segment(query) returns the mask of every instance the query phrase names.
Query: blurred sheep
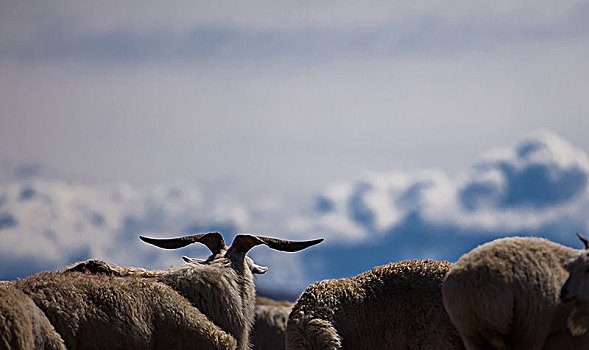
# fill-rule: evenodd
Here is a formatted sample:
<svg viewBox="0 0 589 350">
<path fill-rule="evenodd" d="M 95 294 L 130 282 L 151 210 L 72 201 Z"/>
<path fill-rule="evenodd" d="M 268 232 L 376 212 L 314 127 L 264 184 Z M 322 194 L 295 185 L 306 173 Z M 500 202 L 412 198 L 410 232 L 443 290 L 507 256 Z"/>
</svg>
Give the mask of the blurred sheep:
<svg viewBox="0 0 589 350">
<path fill-rule="evenodd" d="M 257 350 L 280 350 L 285 348 L 286 329 L 289 315 L 294 304 L 287 301 L 279 302 L 266 298 L 258 297 L 256 299 L 255 320 L 252 332 L 252 337 L 253 348 Z"/>
</svg>

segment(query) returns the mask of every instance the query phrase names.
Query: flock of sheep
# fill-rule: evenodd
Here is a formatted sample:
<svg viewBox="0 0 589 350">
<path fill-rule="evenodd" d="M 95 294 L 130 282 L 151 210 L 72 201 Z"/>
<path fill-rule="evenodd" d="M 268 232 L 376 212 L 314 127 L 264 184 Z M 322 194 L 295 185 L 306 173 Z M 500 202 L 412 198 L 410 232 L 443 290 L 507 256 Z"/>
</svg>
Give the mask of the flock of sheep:
<svg viewBox="0 0 589 350">
<path fill-rule="evenodd" d="M 589 241 L 578 235 L 585 245 L 585 250 L 572 249 L 541 238 L 529 237 L 502 238 L 482 245 L 465 254 L 454 264 L 429 260 L 415 260 L 386 264 L 351 278 L 320 281 L 308 287 L 294 304 L 256 297 L 253 275 L 265 273 L 267 268 L 255 264 L 246 254 L 253 246 L 264 245 L 276 250 L 295 252 L 319 243 L 322 239 L 298 242 L 251 235 L 237 235 L 229 248 L 218 232 L 168 239 L 139 238 L 160 248 L 175 249 L 194 243 L 205 244 L 212 253 L 206 260 L 183 257 L 185 265 L 164 270 L 149 270 L 116 266 L 100 260 L 90 260 L 56 271 L 38 273 L 23 279 L 0 282 L 0 349 L 251 349 L 520 349 L 589 349 Z"/>
</svg>

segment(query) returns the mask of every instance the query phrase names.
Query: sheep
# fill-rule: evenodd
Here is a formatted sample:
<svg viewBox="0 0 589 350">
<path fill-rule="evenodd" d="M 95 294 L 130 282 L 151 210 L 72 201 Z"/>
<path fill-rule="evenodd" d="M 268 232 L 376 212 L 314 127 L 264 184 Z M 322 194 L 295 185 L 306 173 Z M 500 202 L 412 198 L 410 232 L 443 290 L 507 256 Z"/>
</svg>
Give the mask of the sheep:
<svg viewBox="0 0 589 350">
<path fill-rule="evenodd" d="M 255 321 L 252 332 L 252 336 L 253 348 L 257 350 L 276 350 L 285 349 L 286 328 L 288 319 L 293 303 L 287 302 L 277 302 L 268 298 L 256 297 Z"/>
<path fill-rule="evenodd" d="M 252 247 L 263 244 L 275 250 L 291 252 L 298 251 L 322 242 L 323 239 L 296 242 L 266 237 L 240 234 L 236 236 L 230 248 L 225 245 L 222 235 L 218 231 L 209 233 L 166 239 L 158 239 L 139 236 L 145 242 L 166 249 L 174 249 L 183 247 L 193 243 L 202 243 L 208 247 L 212 254 L 207 260 L 184 257 L 185 265 L 164 270 L 147 270 L 139 268 L 125 268 L 98 263 L 96 267 L 89 267 L 116 276 L 131 276 L 160 282 L 171 287 L 187 299 L 215 324 L 235 338 L 239 350 L 250 349 L 249 338 L 255 316 L 255 289 L 253 274 L 264 274 L 268 268 L 256 265 L 246 254 Z M 74 268 L 82 271 L 89 268 L 84 263 Z"/>
<path fill-rule="evenodd" d="M 237 343 L 232 336 L 218 327 L 176 291 L 163 283 L 136 277 L 123 278 L 114 276 L 98 275 L 87 275 L 79 273 L 66 273 L 60 271 L 38 273 L 23 279 L 15 280 L 13 286 L 28 295 L 47 316 L 51 323 L 63 338 L 68 349 L 166 349 L 173 348 L 198 349 L 236 349 Z"/>
<path fill-rule="evenodd" d="M 566 319 L 571 309 L 559 303 L 559 292 L 567 276 L 563 266 L 568 257 L 579 251 L 542 238 L 532 237 L 508 237 L 494 240 L 478 247 L 461 257 L 454 265 L 446 276 L 442 289 L 444 305 L 452 321 L 458 329 L 467 349 L 563 349 L 562 344 L 577 343 L 588 349 L 589 343 L 584 339 L 574 339 L 566 330 Z"/>
<path fill-rule="evenodd" d="M 576 336 L 586 335 L 589 328 L 589 241 L 585 239 L 579 234 L 577 234 L 585 244 L 585 250 L 580 252 L 575 255 L 571 256 L 564 266 L 565 270 L 569 271 L 569 276 L 565 282 L 561 289 L 560 297 L 563 304 L 572 306 L 573 310 L 567 321 L 567 325 L 570 332 Z"/>
<path fill-rule="evenodd" d="M 292 309 L 293 303 L 286 301 L 277 301 L 260 296 L 256 296 L 255 320 L 251 335 L 254 349 L 261 350 L 267 349 L 272 350 L 284 349 L 286 326 L 290 310 Z M 83 262 L 77 263 L 63 270 L 67 272 L 73 272 L 75 271 L 91 275 L 124 276 L 128 274 L 125 268 L 104 262 L 100 260 L 88 260 Z"/>
<path fill-rule="evenodd" d="M 277 301 L 260 296 L 256 296 L 255 320 L 251 334 L 253 348 L 257 350 L 275 350 L 284 349 L 286 326 L 290 310 L 292 309 L 293 303 L 286 301 Z M 62 271 L 73 272 L 75 271 L 90 275 L 124 276 L 128 274 L 125 268 L 104 262 L 100 260 L 89 260 L 84 262 L 76 263 Z"/>
<path fill-rule="evenodd" d="M 354 277 L 335 280 L 324 280 L 311 285 L 304 291 L 295 304 L 289 318 L 286 335 L 286 349 L 300 349 L 464 349 L 459 334 L 443 308 L 441 292 L 442 280 L 452 264 L 430 260 L 413 260 L 387 264 L 375 268 Z"/>
<path fill-rule="evenodd" d="M 44 314 L 27 295 L 10 285 L 8 282 L 3 281 L 0 284 L 0 349 L 37 349 L 66 350 L 65 345 L 62 338 L 56 331 Z"/>
</svg>

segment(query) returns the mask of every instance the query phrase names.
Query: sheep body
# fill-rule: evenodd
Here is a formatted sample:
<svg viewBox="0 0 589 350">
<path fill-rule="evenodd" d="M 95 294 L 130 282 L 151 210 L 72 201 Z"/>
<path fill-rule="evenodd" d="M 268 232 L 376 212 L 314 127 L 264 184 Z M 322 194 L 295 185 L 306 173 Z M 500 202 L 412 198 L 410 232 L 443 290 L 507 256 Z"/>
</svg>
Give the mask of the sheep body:
<svg viewBox="0 0 589 350">
<path fill-rule="evenodd" d="M 387 349 L 464 349 L 458 332 L 451 322 L 443 307 L 441 292 L 442 281 L 451 264 L 429 260 L 412 260 L 380 266 L 354 277 L 336 280 L 325 280 L 309 286 L 298 299 L 290 315 L 287 330 L 287 349 Z"/>
<path fill-rule="evenodd" d="M 0 283 L 0 349 L 17 349 L 30 350 L 35 349 L 62 350 L 66 349 L 63 341 L 61 337 L 56 331 L 44 314 L 27 295 L 12 286 L 6 282 Z"/>
<path fill-rule="evenodd" d="M 277 301 L 256 295 L 255 318 L 253 329 L 251 333 L 253 348 L 263 350 L 275 350 L 284 349 L 286 326 L 293 303 L 284 301 Z M 132 276 L 136 278 L 143 278 L 165 282 L 177 287 L 181 285 L 178 281 L 185 281 L 186 276 L 174 278 L 170 277 L 179 271 L 179 267 L 168 270 L 148 270 L 140 268 L 118 266 L 101 260 L 92 259 L 77 263 L 61 271 L 64 272 L 79 272 L 92 275 L 119 276 Z M 209 273 L 203 273 L 202 269 L 208 270 L 205 266 L 195 265 L 201 275 L 196 285 L 192 279 L 190 283 L 184 283 L 183 295 L 191 298 L 197 306 L 208 310 L 207 305 L 203 305 L 202 294 L 203 288 L 202 284 L 210 283 L 210 278 L 205 278 Z M 209 293 L 220 293 L 219 287 Z M 221 278 L 227 282 L 231 278 Z"/>
<path fill-rule="evenodd" d="M 235 349 L 236 340 L 217 326 L 169 286 L 155 281 L 139 278 L 125 278 L 101 275 L 87 275 L 75 272 L 57 272 L 42 272 L 14 282 L 14 286 L 28 295 L 47 316 L 56 329 L 60 333 L 69 349 L 167 349 L 171 348 L 194 349 Z"/>
<path fill-rule="evenodd" d="M 568 274 L 562 266 L 568 257 L 578 251 L 544 239 L 535 237 L 509 237 L 495 240 L 480 246 L 461 257 L 447 275 L 442 290 L 444 305 L 453 322 L 459 330 L 467 349 L 542 349 L 545 343 L 556 348 L 570 338 L 565 329 L 566 319 L 570 309 L 559 304 L 559 291 Z"/>
<path fill-rule="evenodd" d="M 229 262 L 224 260 L 210 264 L 190 263 L 165 270 L 148 270 L 140 268 L 128 268 L 118 266 L 97 260 L 90 260 L 76 265 L 94 264 L 106 265 L 101 272 L 124 278 L 130 277 L 160 282 L 172 288 L 178 292 L 219 327 L 231 334 L 244 349 L 249 347 L 249 336 L 255 316 L 255 287 L 253 283 L 253 276 L 249 268 L 244 269 L 244 276 L 240 276 L 233 268 L 226 268 Z"/>
<path fill-rule="evenodd" d="M 246 283 L 237 288 L 236 282 L 240 279 L 234 269 L 220 268 L 225 262 L 209 265 L 188 262 L 183 266 L 179 266 L 164 270 L 150 270 L 133 267 L 122 267 L 99 260 L 89 260 L 69 266 L 68 271 L 77 271 L 94 274 L 141 278 L 161 282 L 171 287 L 177 291 L 217 325 L 228 331 L 241 343 L 249 343 L 247 337 L 255 326 L 257 321 L 257 332 L 252 339 L 254 347 L 258 349 L 263 341 L 263 348 L 273 349 L 274 344 L 284 343 L 284 335 L 289 313 L 292 306 L 287 307 L 280 303 L 274 302 L 272 306 L 268 305 L 260 305 L 257 301 L 262 299 L 255 297 L 255 290 L 252 284 Z M 271 304 L 268 300 L 263 299 L 262 303 Z M 255 304 L 251 304 L 248 300 L 256 300 Z M 278 340 L 282 331 L 282 341 Z M 267 340 L 267 336 L 271 336 L 273 340 Z"/>
</svg>

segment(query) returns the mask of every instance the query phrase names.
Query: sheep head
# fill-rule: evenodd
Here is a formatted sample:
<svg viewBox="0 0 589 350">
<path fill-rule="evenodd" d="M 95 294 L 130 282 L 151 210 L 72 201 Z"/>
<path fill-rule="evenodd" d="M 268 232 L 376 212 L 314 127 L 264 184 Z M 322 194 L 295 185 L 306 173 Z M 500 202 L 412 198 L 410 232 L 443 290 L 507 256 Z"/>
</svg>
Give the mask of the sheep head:
<svg viewBox="0 0 589 350">
<path fill-rule="evenodd" d="M 580 302 L 589 303 L 589 251 L 583 251 L 573 255 L 565 265 L 564 268 L 569 272 L 569 276 L 561 290 L 561 300 L 565 303 Z"/>
<path fill-rule="evenodd" d="M 564 265 L 565 270 L 569 271 L 569 276 L 562 287 L 560 295 L 561 303 L 566 304 L 573 305 L 573 310 L 567 321 L 567 326 L 572 335 L 579 336 L 585 334 L 589 329 L 589 241 L 577 232 L 578 237 L 585 244 L 585 250 L 573 255 Z"/>
<path fill-rule="evenodd" d="M 161 239 L 151 238 L 140 236 L 140 239 L 147 243 L 166 249 L 174 249 L 181 248 L 194 243 L 201 243 L 207 246 L 212 254 L 207 260 L 182 257 L 187 263 L 198 264 L 210 264 L 218 261 L 222 259 L 227 259 L 232 262 L 232 266 L 238 270 L 247 267 L 251 273 L 262 274 L 266 272 L 269 268 L 261 266 L 255 264 L 252 259 L 246 256 L 247 252 L 252 248 L 258 245 L 265 245 L 276 250 L 290 252 L 295 252 L 317 244 L 323 241 L 323 239 L 318 239 L 306 241 L 291 241 L 268 237 L 244 234 L 240 234 L 235 237 L 230 247 L 226 246 L 222 235 L 218 232 L 207 233 L 173 238 Z"/>
<path fill-rule="evenodd" d="M 576 234 L 583 243 L 586 249 L 572 256 L 571 256 L 563 267 L 569 272 L 569 276 L 562 287 L 560 296 L 563 303 L 573 303 L 582 302 L 589 305 L 589 240 L 578 233 Z"/>
</svg>

